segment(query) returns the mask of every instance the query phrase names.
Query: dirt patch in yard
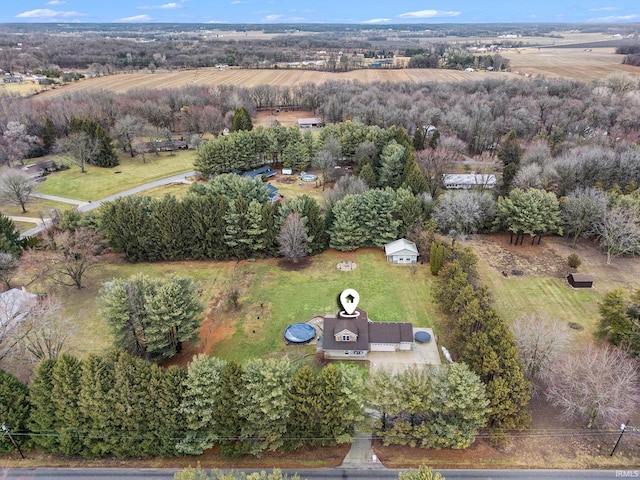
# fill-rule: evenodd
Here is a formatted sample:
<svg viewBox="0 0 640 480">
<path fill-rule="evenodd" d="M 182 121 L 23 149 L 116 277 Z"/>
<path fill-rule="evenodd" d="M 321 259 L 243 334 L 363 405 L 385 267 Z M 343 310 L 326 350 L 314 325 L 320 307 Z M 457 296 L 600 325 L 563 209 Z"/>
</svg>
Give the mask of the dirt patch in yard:
<svg viewBox="0 0 640 480">
<path fill-rule="evenodd" d="M 512 275 L 514 270 L 521 272 L 523 276 L 564 278 L 571 270 L 567 263 L 568 255 L 577 253 L 582 263 L 577 270 L 582 273 L 594 274 L 594 286 L 605 292 L 615 288 L 636 289 L 640 287 L 640 258 L 613 258 L 610 264 L 606 264 L 606 256 L 596 241 L 584 239 L 579 240 L 574 248 L 570 240 L 560 237 L 543 237 L 540 244 L 531 245 L 531 239 L 525 238 L 522 245 L 514 245 L 510 243 L 510 235 L 505 233 L 477 235 L 465 243 L 470 246 L 480 259 L 503 274 Z"/>
</svg>

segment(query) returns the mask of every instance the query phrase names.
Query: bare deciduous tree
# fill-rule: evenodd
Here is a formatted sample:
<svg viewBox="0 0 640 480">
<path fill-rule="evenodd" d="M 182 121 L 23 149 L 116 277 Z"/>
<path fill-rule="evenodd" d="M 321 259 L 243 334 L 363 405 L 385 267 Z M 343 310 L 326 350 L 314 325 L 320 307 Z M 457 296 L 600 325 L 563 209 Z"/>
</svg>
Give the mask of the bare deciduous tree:
<svg viewBox="0 0 640 480">
<path fill-rule="evenodd" d="M 325 192 L 325 198 L 330 205 L 334 205 L 344 197 L 350 194 L 358 194 L 363 193 L 369 190 L 369 186 L 359 177 L 352 175 L 344 175 L 337 180 L 332 189 Z"/>
<path fill-rule="evenodd" d="M 38 137 L 28 134 L 27 129 L 25 125 L 15 121 L 9 121 L 5 130 L 0 138 L 0 149 L 2 149 L 6 162 L 10 165 L 15 161 L 19 161 L 22 163 L 32 148 L 37 145 L 40 141 Z"/>
<path fill-rule="evenodd" d="M 37 183 L 36 181 L 24 172 L 17 170 L 11 169 L 4 172 L 0 177 L 0 200 L 8 203 L 12 203 L 20 206 L 24 214 L 27 211 L 25 206 Z"/>
<path fill-rule="evenodd" d="M 117 119 L 114 128 L 115 137 L 119 142 L 125 152 L 129 151 L 132 159 L 134 157 L 135 151 L 133 145 L 136 135 L 138 135 L 142 128 L 142 121 L 140 118 L 129 115 Z"/>
<path fill-rule="evenodd" d="M 627 357 L 622 350 L 608 346 L 600 347 L 590 343 L 556 363 L 549 376 L 546 396 L 553 405 L 560 408 L 563 420 L 580 420 L 589 428 L 596 427 L 616 427 L 631 414 L 637 411 L 640 400 L 640 379 L 636 360 Z"/>
<path fill-rule="evenodd" d="M 544 314 L 531 314 L 518 317 L 511 325 L 524 367 L 524 372 L 527 379 L 531 381 L 532 393 L 535 394 L 538 386 L 535 380 L 543 380 L 549 377 L 550 372 L 564 354 L 569 342 L 569 329 L 558 320 L 550 318 Z"/>
<path fill-rule="evenodd" d="M 615 207 L 610 209 L 606 209 L 602 220 L 595 228 L 596 232 L 599 236 L 601 246 L 606 250 L 607 258 L 607 264 L 610 264 L 612 258 L 622 256 L 636 254 L 640 251 L 640 227 L 638 224 L 638 216 L 633 210 L 623 207 Z"/>
<path fill-rule="evenodd" d="M 91 162 L 99 152 L 100 146 L 97 140 L 85 132 L 74 132 L 65 137 L 57 140 L 55 150 L 59 153 L 67 156 L 72 161 L 81 168 L 81 172 L 85 173 L 87 164 Z"/>
<path fill-rule="evenodd" d="M 103 252 L 105 248 L 102 235 L 98 232 L 88 227 L 81 227 L 71 232 L 62 232 L 56 236 L 56 243 L 58 247 L 55 258 L 53 280 L 57 283 L 69 286 L 74 286 L 79 289 L 83 287 L 83 279 L 87 271 L 100 263 L 99 255 Z"/>
<path fill-rule="evenodd" d="M 36 302 L 36 296 L 16 289 L 0 296 L 0 363 L 14 351 L 21 341 L 25 334 L 22 324 L 29 311 Z"/>
<path fill-rule="evenodd" d="M 449 190 L 442 195 L 435 207 L 433 214 L 433 218 L 442 232 L 451 236 L 454 240 L 459 237 L 463 238 L 469 234 L 475 233 L 485 227 L 495 214 L 496 206 L 492 196 L 487 192 L 472 190 L 453 191 Z"/>
<path fill-rule="evenodd" d="M 21 338 L 21 344 L 36 363 L 45 359 L 56 360 L 65 348 L 68 340 L 74 333 L 74 324 L 69 318 L 64 316 L 60 300 L 52 295 L 48 295 L 40 299 L 32 305 L 22 325 L 23 334 Z"/>
<path fill-rule="evenodd" d="M 280 252 L 284 258 L 294 263 L 299 262 L 307 253 L 307 239 L 303 220 L 297 212 L 291 212 L 286 218 L 281 228 L 279 236 L 279 244 Z"/>
<path fill-rule="evenodd" d="M 561 215 L 564 225 L 566 234 L 573 236 L 573 245 L 575 248 L 579 236 L 589 236 L 593 234 L 598 224 L 602 222 L 607 206 L 607 195 L 603 191 L 592 188 L 578 188 L 565 197 L 561 203 Z"/>
<path fill-rule="evenodd" d="M 11 281 L 18 265 L 18 260 L 16 256 L 8 252 L 0 251 L 0 279 L 5 285 L 7 289 L 11 289 Z"/>
</svg>

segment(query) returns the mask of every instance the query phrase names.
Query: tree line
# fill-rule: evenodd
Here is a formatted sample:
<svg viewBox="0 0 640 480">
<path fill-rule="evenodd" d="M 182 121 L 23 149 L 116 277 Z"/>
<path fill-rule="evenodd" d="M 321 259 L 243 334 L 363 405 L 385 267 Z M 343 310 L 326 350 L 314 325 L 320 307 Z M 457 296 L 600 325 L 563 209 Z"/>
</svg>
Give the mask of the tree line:
<svg viewBox="0 0 640 480">
<path fill-rule="evenodd" d="M 546 171 L 541 180 L 552 174 L 556 182 L 573 181 L 593 172 L 587 168 L 599 154 L 597 147 L 611 151 L 603 159 L 608 165 L 595 171 L 599 175 L 615 175 L 624 180 L 624 166 L 634 165 L 625 157 L 640 129 L 632 103 L 625 100 L 627 95 L 640 89 L 637 80 L 627 74 L 615 73 L 591 85 L 577 81 L 546 79 L 511 80 L 489 79 L 476 82 L 454 83 L 380 83 L 362 84 L 330 81 L 319 85 L 277 86 L 264 85 L 248 88 L 226 85 L 208 87 L 192 85 L 179 89 L 135 90 L 122 94 L 106 92 L 82 92 L 34 102 L 19 98 L 0 97 L 0 159 L 4 162 L 50 153 L 56 139 L 67 135 L 72 117 L 95 121 L 114 138 L 126 145 L 126 136 L 117 135 L 116 123 L 128 116 L 136 120 L 138 130 L 148 136 L 160 136 L 165 128 L 189 138 L 207 133 L 218 135 L 226 128 L 231 129 L 234 110 L 244 106 L 251 115 L 258 108 L 277 108 L 282 105 L 312 111 L 329 123 L 339 123 L 349 119 L 355 123 L 387 129 L 394 124 L 412 134 L 418 126 L 435 125 L 443 137 L 458 138 L 470 154 L 492 153 L 512 130 L 521 143 L 528 144 L 535 140 L 549 147 L 545 154 L 528 158 L 523 163 L 536 163 Z M 552 168 L 543 168 L 550 163 L 558 163 L 555 174 Z M 583 171 L 576 177 L 572 171 L 577 165 Z M 564 193 L 568 188 L 558 182 L 559 191 Z M 639 184 L 635 168 L 631 178 Z"/>
<path fill-rule="evenodd" d="M 216 446 L 224 456 L 259 455 L 265 452 L 324 446 L 352 442 L 356 427 L 366 420 L 365 408 L 374 409 L 383 416 L 376 422 L 376 430 L 387 444 L 410 444 L 433 448 L 467 448 L 486 421 L 487 404 L 482 383 L 464 364 L 409 370 L 402 374 L 378 373 L 366 379 L 363 371 L 352 365 L 332 364 L 318 370 L 307 365 L 295 366 L 287 358 L 250 360 L 243 364 L 200 355 L 194 357 L 186 372 L 178 367 L 163 368 L 123 353 L 92 354 L 81 360 L 67 354 L 40 363 L 30 384 L 26 385 L 0 369 L 1 415 L 12 434 L 25 447 L 35 447 L 44 452 L 93 458 L 113 455 L 119 458 L 153 456 L 196 455 Z M 0 439 L 0 451 L 10 451 L 13 447 L 6 436 Z"/>
<path fill-rule="evenodd" d="M 454 359 L 467 364 L 486 386 L 486 396 L 489 402 L 488 425 L 498 437 L 507 430 L 523 429 L 529 426 L 531 419 L 528 407 L 530 396 L 530 384 L 525 378 L 514 336 L 505 322 L 498 314 L 491 304 L 489 292 L 479 284 L 476 267 L 477 259 L 469 249 L 451 249 L 449 253 L 449 259 L 441 273 L 442 281 L 438 284 L 435 295 L 441 309 L 447 316 L 444 341 L 449 345 Z"/>
</svg>

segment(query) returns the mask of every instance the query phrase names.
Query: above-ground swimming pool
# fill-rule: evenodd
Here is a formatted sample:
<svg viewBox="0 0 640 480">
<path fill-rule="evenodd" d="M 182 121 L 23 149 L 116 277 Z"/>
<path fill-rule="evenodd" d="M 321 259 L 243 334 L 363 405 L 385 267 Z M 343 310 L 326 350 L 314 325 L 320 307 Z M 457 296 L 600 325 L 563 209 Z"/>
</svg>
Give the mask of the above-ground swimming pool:
<svg viewBox="0 0 640 480">
<path fill-rule="evenodd" d="M 306 323 L 297 323 L 289 325 L 284 332 L 284 337 L 287 342 L 295 344 L 302 344 L 307 343 L 315 338 L 316 332 L 314 327 Z"/>
</svg>

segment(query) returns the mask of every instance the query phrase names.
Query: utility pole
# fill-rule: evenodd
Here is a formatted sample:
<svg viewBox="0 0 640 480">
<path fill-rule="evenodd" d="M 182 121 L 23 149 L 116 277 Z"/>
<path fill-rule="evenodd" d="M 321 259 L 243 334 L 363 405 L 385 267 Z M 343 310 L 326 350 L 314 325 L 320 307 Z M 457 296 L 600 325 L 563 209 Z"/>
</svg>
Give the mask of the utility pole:
<svg viewBox="0 0 640 480">
<path fill-rule="evenodd" d="M 621 432 L 611 452 L 610 451 L 610 456 L 614 456 L 613 455 L 619 444 L 626 430 L 627 425 L 631 424 L 630 423 L 630 418 L 628 421 L 620 426 L 621 430 Z"/>
<path fill-rule="evenodd" d="M 1 426 L 1 429 L 9 438 L 14 447 L 18 450 L 22 459 L 26 459 L 18 444 L 12 436 L 10 431 L 4 422 L 3 422 Z"/>
</svg>

